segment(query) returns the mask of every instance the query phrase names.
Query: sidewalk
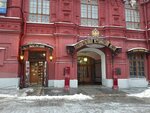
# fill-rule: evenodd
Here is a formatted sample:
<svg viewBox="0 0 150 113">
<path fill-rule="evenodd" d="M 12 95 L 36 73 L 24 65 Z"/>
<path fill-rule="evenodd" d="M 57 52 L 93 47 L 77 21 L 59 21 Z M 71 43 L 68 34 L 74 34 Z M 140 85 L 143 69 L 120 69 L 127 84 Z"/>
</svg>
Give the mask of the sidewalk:
<svg viewBox="0 0 150 113">
<path fill-rule="evenodd" d="M 69 95 L 80 94 L 80 93 L 85 95 L 94 96 L 126 96 L 126 94 L 139 93 L 140 93 L 148 88 L 137 88 L 123 89 L 113 90 L 112 88 L 108 88 L 104 86 L 96 85 L 83 85 L 76 88 L 71 88 L 67 91 L 63 88 L 44 87 L 34 87 L 19 89 L 0 89 L 0 94 L 12 95 L 21 96 L 42 96 L 46 95 L 53 96 L 58 96 Z"/>
<path fill-rule="evenodd" d="M 33 90 L 35 91 L 31 92 L 27 92 L 27 95 L 32 96 L 36 95 L 38 96 L 43 95 L 41 96 L 47 95 L 52 96 L 56 96 L 69 95 L 80 94 L 80 93 L 85 95 L 94 96 L 125 96 L 126 94 L 126 93 L 120 90 L 113 90 L 112 88 L 108 88 L 103 86 L 97 85 L 84 85 L 86 86 L 82 85 L 84 86 L 80 86 L 77 88 L 71 88 L 68 90 L 63 89 L 65 88 L 61 88 L 45 87 L 39 87 L 41 88 L 34 87 Z"/>
</svg>

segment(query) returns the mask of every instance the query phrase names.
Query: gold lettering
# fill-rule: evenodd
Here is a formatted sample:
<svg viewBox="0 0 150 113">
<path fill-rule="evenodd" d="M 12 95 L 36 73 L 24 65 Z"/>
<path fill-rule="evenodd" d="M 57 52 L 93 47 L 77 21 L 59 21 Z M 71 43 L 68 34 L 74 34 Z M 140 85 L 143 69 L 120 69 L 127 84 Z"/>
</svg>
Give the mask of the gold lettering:
<svg viewBox="0 0 150 113">
<path fill-rule="evenodd" d="M 94 44 L 97 44 L 98 43 L 97 39 L 93 39 Z"/>
<path fill-rule="evenodd" d="M 88 39 L 81 41 L 74 46 L 74 47 L 76 50 L 86 45 L 91 44 L 98 44 L 103 45 L 109 48 L 114 51 L 116 50 L 116 47 L 112 45 L 111 45 L 109 41 L 98 38 L 93 38 L 95 39 Z"/>
<path fill-rule="evenodd" d="M 90 38 L 88 41 L 88 44 L 92 44 L 93 42 L 92 38 L 91 40 Z"/>
<path fill-rule="evenodd" d="M 103 44 L 108 47 L 109 43 L 109 41 L 103 40 Z"/>
</svg>

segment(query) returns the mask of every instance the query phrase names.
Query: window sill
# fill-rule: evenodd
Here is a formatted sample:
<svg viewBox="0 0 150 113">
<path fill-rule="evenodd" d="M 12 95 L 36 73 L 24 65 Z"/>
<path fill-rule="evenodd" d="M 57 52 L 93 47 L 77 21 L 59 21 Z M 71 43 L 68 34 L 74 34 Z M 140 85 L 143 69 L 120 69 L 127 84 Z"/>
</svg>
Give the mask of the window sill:
<svg viewBox="0 0 150 113">
<path fill-rule="evenodd" d="M 41 22 L 35 22 L 27 21 L 27 23 L 36 24 L 53 24 L 53 23 Z"/>
<path fill-rule="evenodd" d="M 142 77 L 140 78 L 128 78 L 132 80 L 137 80 L 146 79 L 146 77 Z"/>
<path fill-rule="evenodd" d="M 125 28 L 128 30 L 139 31 L 146 31 L 144 29 L 140 29 L 130 28 Z"/>
</svg>

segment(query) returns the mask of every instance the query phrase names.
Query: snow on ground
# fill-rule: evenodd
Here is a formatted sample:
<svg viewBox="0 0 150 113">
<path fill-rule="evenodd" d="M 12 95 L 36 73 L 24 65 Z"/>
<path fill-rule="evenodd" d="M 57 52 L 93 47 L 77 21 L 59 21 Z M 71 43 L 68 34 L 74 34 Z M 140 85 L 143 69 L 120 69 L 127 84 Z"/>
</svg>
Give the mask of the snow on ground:
<svg viewBox="0 0 150 113">
<path fill-rule="evenodd" d="M 19 94 L 20 93 L 12 94 L 8 92 L 6 93 L 8 94 L 0 94 L 0 97 L 7 98 L 15 98 L 27 100 L 48 100 L 46 99 L 51 100 L 53 99 L 58 100 L 62 99 L 67 100 L 88 100 L 92 99 L 92 97 L 85 95 L 81 94 L 83 93 L 71 95 L 56 96 L 47 96 L 49 95 L 41 96 L 35 96 L 37 95 L 33 96 L 27 96 L 27 93 L 32 92 L 34 92 L 34 89 L 30 88 L 25 88 L 21 91 L 23 92 Z"/>
<path fill-rule="evenodd" d="M 140 93 L 132 94 L 128 94 L 128 96 L 132 96 L 142 98 L 150 98 L 150 88 L 149 88 L 144 91 Z"/>
<path fill-rule="evenodd" d="M 89 100 L 93 98 L 91 97 L 86 95 L 80 94 L 73 94 L 75 95 L 71 95 L 57 96 L 31 96 L 19 97 L 19 99 L 33 100 L 45 100 L 49 99 L 49 100 L 53 99 L 60 100 L 58 99 L 72 100 Z"/>
<path fill-rule="evenodd" d="M 33 92 L 34 91 L 33 88 L 24 88 L 25 90 L 25 92 Z"/>
<path fill-rule="evenodd" d="M 18 96 L 16 95 L 12 95 L 4 94 L 0 94 L 0 97 L 5 98 L 13 98 Z"/>
<path fill-rule="evenodd" d="M 16 95 L 1 94 L 0 93 L 0 97 L 15 98 L 29 100 L 48 100 L 46 99 L 50 100 L 54 99 L 58 100 L 62 99 L 67 100 L 90 100 L 93 98 L 91 97 L 86 95 L 80 94 L 69 95 L 59 96 L 47 96 L 49 95 L 45 96 L 28 96 L 24 95 L 19 97 Z"/>
<path fill-rule="evenodd" d="M 34 89 L 30 88 L 24 88 L 23 94 L 20 96 L 27 96 L 27 93 L 31 93 L 34 92 Z"/>
</svg>

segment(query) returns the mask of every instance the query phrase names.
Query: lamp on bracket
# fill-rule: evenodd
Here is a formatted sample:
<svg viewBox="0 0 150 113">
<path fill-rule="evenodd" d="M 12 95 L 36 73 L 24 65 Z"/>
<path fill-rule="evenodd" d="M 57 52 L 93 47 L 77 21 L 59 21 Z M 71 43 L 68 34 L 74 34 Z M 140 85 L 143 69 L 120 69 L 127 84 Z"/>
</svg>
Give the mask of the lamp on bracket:
<svg viewBox="0 0 150 113">
<path fill-rule="evenodd" d="M 22 50 L 19 57 L 22 62 L 24 59 L 24 55 Z"/>
<path fill-rule="evenodd" d="M 51 48 L 50 53 L 49 60 L 52 61 L 53 59 L 52 53 L 52 49 Z"/>
<path fill-rule="evenodd" d="M 53 56 L 51 54 L 49 57 L 50 61 L 54 60 L 53 59 Z"/>
</svg>

